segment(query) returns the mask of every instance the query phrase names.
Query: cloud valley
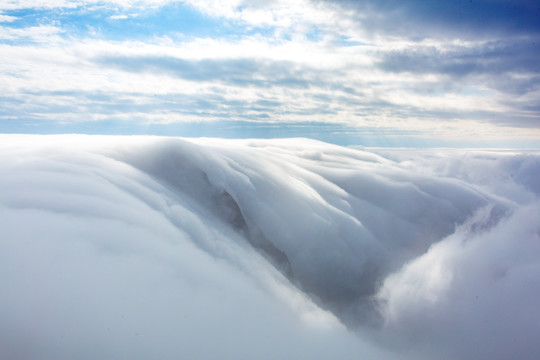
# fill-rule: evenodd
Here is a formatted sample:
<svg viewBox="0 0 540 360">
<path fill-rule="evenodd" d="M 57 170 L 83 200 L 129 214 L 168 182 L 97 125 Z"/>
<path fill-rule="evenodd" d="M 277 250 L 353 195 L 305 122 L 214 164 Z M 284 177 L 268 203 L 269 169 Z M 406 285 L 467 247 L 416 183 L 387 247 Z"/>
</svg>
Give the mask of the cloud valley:
<svg viewBox="0 0 540 360">
<path fill-rule="evenodd" d="M 362 357 L 386 359 L 438 358 L 491 359 L 515 355 L 525 360 L 539 357 L 540 351 L 534 336 L 539 332 L 540 224 L 539 196 L 540 155 L 536 152 L 440 150 L 373 150 L 346 148 L 306 139 L 238 140 L 66 135 L 60 136 L 1 135 L 0 219 L 1 223 L 0 280 L 4 295 L 0 298 L 0 353 L 3 358 L 191 358 L 355 358 Z"/>
</svg>

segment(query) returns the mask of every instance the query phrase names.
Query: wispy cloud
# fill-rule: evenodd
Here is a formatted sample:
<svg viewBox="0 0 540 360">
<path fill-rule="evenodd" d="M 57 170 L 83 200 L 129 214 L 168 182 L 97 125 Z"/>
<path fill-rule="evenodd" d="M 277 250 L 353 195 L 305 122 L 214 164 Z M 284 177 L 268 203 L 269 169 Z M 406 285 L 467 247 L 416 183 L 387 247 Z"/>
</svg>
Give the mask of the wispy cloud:
<svg viewBox="0 0 540 360">
<path fill-rule="evenodd" d="M 12 28 L 4 26 L 0 26 L 0 40 L 4 40 L 15 41 L 19 42 L 30 41 L 38 43 L 44 43 L 50 41 L 56 41 L 60 40 L 59 34 L 63 33 L 65 31 L 61 28 L 56 26 L 50 25 L 42 25 L 38 26 L 19 28 Z"/>
<path fill-rule="evenodd" d="M 536 13 L 525 4 L 512 6 L 462 3 L 463 7 L 475 6 L 486 11 L 478 20 L 469 9 L 460 23 L 454 15 L 442 22 L 432 21 L 441 11 L 456 15 L 461 9 L 448 2 L 441 2 L 439 7 L 389 2 L 264 2 L 248 3 L 230 1 L 200 2 L 141 1 L 137 2 L 74 2 L 52 1 L 41 3 L 11 1 L 2 5 L 2 15 L 13 17 L 0 28 L 1 52 L 6 55 L 0 69 L 6 104 L 10 104 L 8 117 L 24 119 L 55 118 L 70 121 L 96 119 L 117 119 L 120 112 L 146 122 L 245 120 L 278 122 L 327 122 L 366 128 L 424 130 L 425 139 L 476 139 L 480 128 L 490 139 L 538 139 L 538 100 L 540 73 L 537 60 L 539 33 L 530 17 Z M 499 11 L 509 11 L 524 17 L 520 26 L 510 17 L 498 20 Z M 98 103 L 91 99 L 94 92 L 104 96 Z M 57 94 L 72 94 L 68 99 Z"/>
<path fill-rule="evenodd" d="M 18 19 L 14 16 L 3 15 L 0 10 L 0 23 L 3 22 L 12 22 Z"/>
</svg>

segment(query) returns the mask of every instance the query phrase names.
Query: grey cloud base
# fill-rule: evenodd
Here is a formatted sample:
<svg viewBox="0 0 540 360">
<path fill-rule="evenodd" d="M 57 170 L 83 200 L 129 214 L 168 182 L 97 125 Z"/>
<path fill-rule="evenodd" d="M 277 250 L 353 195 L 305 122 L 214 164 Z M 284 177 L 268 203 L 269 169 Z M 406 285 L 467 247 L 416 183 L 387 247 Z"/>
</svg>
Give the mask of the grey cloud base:
<svg viewBox="0 0 540 360">
<path fill-rule="evenodd" d="M 442 151 L 356 150 L 303 139 L 251 140 L 184 139 L 149 137 L 49 136 L 2 135 L 0 145 L 0 223 L 3 234 L 0 241 L 0 284 L 4 294 L 0 299 L 0 358 L 115 358 L 240 358 L 389 359 L 435 358 L 492 359 L 501 354 L 520 354 L 521 360 L 538 358 L 540 350 L 534 339 L 539 330 L 536 306 L 540 293 L 540 230 L 539 197 L 540 154 L 534 153 Z"/>
<path fill-rule="evenodd" d="M 490 0 L 442 0 L 430 2 L 414 0 L 405 2 L 393 0 L 374 1 L 370 0 L 325 0 L 324 2 L 337 4 L 356 10 L 361 14 L 368 14 L 362 20 L 367 28 L 380 32 L 400 35 L 405 32 L 412 37 L 439 36 L 472 38 L 496 35 L 538 35 L 540 31 L 540 8 L 537 2 L 532 0 L 515 1 L 501 0 L 494 1 Z"/>
</svg>

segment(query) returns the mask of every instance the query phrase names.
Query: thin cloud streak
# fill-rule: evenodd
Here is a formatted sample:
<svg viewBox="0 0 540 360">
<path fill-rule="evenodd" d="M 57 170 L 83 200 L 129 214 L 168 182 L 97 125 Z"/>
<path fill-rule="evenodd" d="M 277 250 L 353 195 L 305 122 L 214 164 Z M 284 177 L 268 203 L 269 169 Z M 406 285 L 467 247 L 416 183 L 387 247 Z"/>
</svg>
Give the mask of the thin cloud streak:
<svg viewBox="0 0 540 360">
<path fill-rule="evenodd" d="M 385 0 L 381 1 L 365 0 L 356 1 L 344 0 L 324 0 L 325 3 L 336 4 L 354 11 L 366 29 L 377 34 L 382 33 L 413 38 L 461 38 L 465 39 L 500 38 L 524 35 L 540 35 L 540 9 L 537 2 L 533 0 L 514 1 L 466 0 L 443 0 L 435 2 L 428 2 L 417 0 L 404 2 L 396 0 Z"/>
</svg>

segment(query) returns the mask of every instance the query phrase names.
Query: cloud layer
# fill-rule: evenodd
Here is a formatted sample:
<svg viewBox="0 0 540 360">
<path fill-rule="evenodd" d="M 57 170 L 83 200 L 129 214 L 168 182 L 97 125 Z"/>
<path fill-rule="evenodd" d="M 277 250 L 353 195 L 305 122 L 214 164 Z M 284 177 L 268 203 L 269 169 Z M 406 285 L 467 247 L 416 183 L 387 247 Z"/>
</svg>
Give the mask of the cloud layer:
<svg viewBox="0 0 540 360">
<path fill-rule="evenodd" d="M 537 311 L 540 227 L 538 209 L 540 158 L 536 152 L 381 150 L 374 152 L 299 139 L 231 141 L 211 139 L 185 140 L 179 138 L 3 135 L 1 140 L 0 219 L 3 235 L 0 241 L 0 283 L 6 294 L 0 299 L 0 350 L 5 358 L 129 357 L 134 358 L 220 357 L 251 358 L 351 358 L 410 359 L 490 359 L 502 354 L 516 354 L 525 359 L 538 358 L 540 350 L 533 338 L 538 331 Z"/>
<path fill-rule="evenodd" d="M 48 132 L 51 127 L 60 132 L 116 133 L 123 132 L 145 133 L 154 124 L 170 125 L 170 133 L 177 132 L 173 124 L 225 121 L 247 121 L 284 126 L 299 123 L 337 124 L 354 129 L 349 133 L 341 131 L 341 142 L 345 144 L 347 133 L 357 143 L 374 139 L 403 145 L 410 141 L 420 144 L 531 147 L 538 147 L 539 71 L 537 57 L 540 42 L 539 11 L 535 2 L 483 1 L 439 1 L 435 3 L 382 1 L 262 1 L 253 3 L 217 1 L 138 1 L 134 2 L 56 1 L 43 2 L 11 1 L 0 4 L 0 50 L 5 56 L 0 68 L 2 88 L 0 126 L 1 132 Z"/>
<path fill-rule="evenodd" d="M 260 255 L 250 248 L 243 238 L 212 210 L 211 205 L 190 200 L 187 193 L 193 188 L 173 189 L 143 172 L 102 153 L 104 149 L 115 149 L 114 140 L 69 138 L 36 139 L 41 145 L 27 147 L 15 145 L 22 140 L 3 137 L 2 145 L 2 176 L 1 218 L 3 232 L 0 283 L 4 289 L 0 309 L 1 356 L 5 358 L 32 359 L 37 357 L 58 359 L 127 357 L 136 359 L 192 357 L 210 359 L 221 357 L 248 358 L 305 357 L 325 359 L 336 354 L 344 358 L 355 358 L 359 353 L 384 359 L 392 355 L 364 343 L 345 331 L 334 316 L 321 309 L 296 289 Z M 185 173 L 192 187 L 199 185 L 198 173 Z M 161 148 L 177 151 L 176 146 L 151 142 L 159 154 Z M 148 144 L 118 139 L 125 145 Z M 80 150 L 67 151 L 74 145 Z"/>
</svg>

